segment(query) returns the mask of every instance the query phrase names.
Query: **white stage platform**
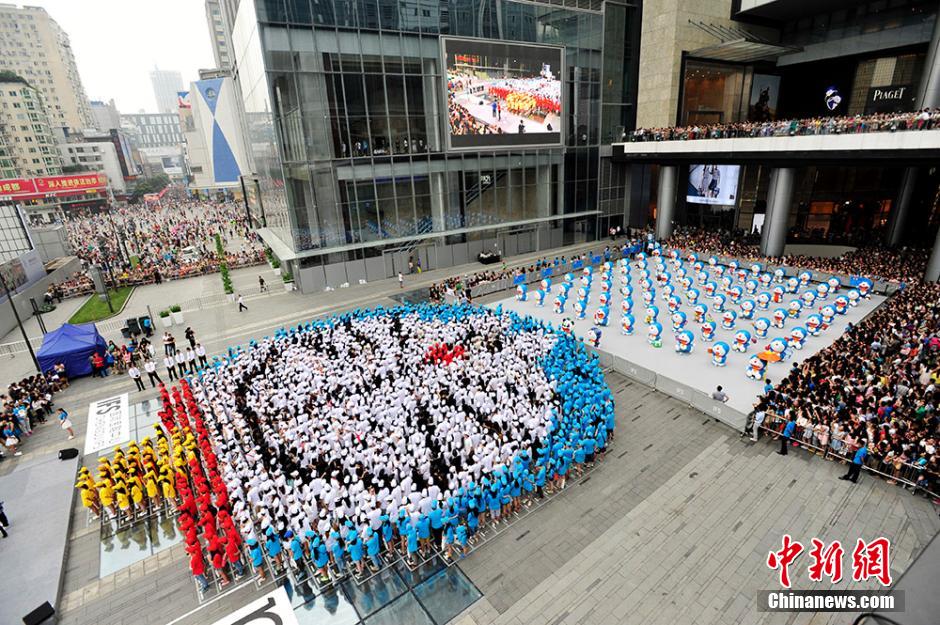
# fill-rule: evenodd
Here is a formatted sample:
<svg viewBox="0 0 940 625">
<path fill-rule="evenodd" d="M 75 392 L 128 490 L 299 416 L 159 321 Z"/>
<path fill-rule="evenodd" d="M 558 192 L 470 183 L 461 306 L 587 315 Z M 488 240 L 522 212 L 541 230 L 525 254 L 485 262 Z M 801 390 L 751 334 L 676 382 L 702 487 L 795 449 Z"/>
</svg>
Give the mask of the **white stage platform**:
<svg viewBox="0 0 940 625">
<path fill-rule="evenodd" d="M 772 339 L 786 336 L 797 326 L 805 327 L 806 317 L 811 313 L 804 310 L 799 319 L 787 319 L 783 329 L 770 328 L 766 339 L 758 339 L 745 353 L 731 352 L 724 367 L 714 366 L 707 348 L 720 340 L 732 345 L 734 334 L 743 328 L 756 337 L 751 321 L 738 317 L 735 330 L 722 329 L 720 314 L 710 310 L 709 314 L 717 325 L 714 342 L 709 343 L 702 341 L 701 324 L 695 323 L 692 309 L 675 277 L 676 293 L 682 302 L 680 308 L 688 317 L 686 328 L 696 336 L 692 354 L 680 354 L 676 352 L 670 311 L 662 297 L 662 288 L 657 284 L 655 304 L 659 309 L 658 321 L 663 325 L 662 347 L 656 348 L 647 342 L 648 325 L 644 323 L 645 306 L 635 263 L 631 263 L 631 278 L 635 332 L 628 336 L 621 333 L 621 313 L 620 274 L 616 266 L 613 272 L 609 325 L 603 328 L 598 352 L 603 362 L 624 374 L 688 402 L 737 427 L 743 415 L 749 413 L 763 389 L 763 383 L 745 377 L 748 359 L 754 354 L 763 351 Z M 564 314 L 554 314 L 553 303 L 563 276 L 552 277 L 552 294 L 541 308 L 533 292 L 539 289 L 538 283 L 530 285 L 529 300 L 521 303 L 514 297 L 490 304 L 552 322 L 557 328 L 565 317 L 574 320 L 574 334 L 583 339 L 594 325 L 593 316 L 599 305 L 601 268 L 595 267 L 590 300 L 584 320 L 577 320 L 574 307 L 582 272 L 576 271 Z M 784 377 L 794 363 L 799 363 L 834 342 L 850 323 L 856 324 L 886 300 L 884 296 L 872 295 L 844 314 L 836 316 L 832 325 L 818 336 L 809 336 L 802 350 L 792 350 L 792 357 L 785 361 L 768 364 L 765 375 L 774 383 Z M 721 407 L 710 400 L 710 395 L 719 384 L 730 397 L 727 406 L 739 414 L 724 419 Z M 785 307 L 797 295 L 785 295 L 782 304 L 771 303 L 768 310 L 756 310 L 754 317 L 771 317 L 775 308 Z M 694 284 L 702 292 L 699 302 L 711 306 L 711 298 L 706 297 L 702 285 Z M 820 306 L 832 303 L 836 296 L 830 295 L 826 300 L 817 302 L 812 312 L 817 312 Z M 740 307 L 729 300 L 726 308 L 740 313 Z M 667 271 L 674 273 L 672 265 L 667 261 Z M 649 269 L 655 281 L 654 262 Z M 798 271 L 789 269 L 791 275 Z M 814 282 L 808 288 L 816 288 Z"/>
</svg>

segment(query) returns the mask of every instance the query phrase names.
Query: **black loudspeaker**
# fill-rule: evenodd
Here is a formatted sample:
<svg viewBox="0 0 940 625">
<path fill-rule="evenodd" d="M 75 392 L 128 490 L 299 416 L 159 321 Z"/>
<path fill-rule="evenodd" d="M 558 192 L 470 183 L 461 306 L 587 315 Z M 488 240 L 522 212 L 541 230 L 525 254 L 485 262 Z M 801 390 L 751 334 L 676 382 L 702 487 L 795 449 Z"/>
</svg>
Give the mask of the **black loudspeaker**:
<svg viewBox="0 0 940 625">
<path fill-rule="evenodd" d="M 46 622 L 55 615 L 55 611 L 51 604 L 47 601 L 35 609 L 25 616 L 22 619 L 25 625 L 39 625 Z"/>
<path fill-rule="evenodd" d="M 58 458 L 61 460 L 65 460 L 72 459 L 78 456 L 79 450 L 75 448 L 67 448 L 59 451 L 58 454 Z"/>
</svg>

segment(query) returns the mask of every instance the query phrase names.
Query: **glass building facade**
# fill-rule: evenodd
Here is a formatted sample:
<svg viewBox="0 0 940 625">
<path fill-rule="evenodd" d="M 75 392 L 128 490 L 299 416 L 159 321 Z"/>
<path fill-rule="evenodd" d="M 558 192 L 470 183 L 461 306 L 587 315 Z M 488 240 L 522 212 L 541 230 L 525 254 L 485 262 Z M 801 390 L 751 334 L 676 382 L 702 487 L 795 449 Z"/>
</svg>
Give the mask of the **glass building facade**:
<svg viewBox="0 0 940 625">
<path fill-rule="evenodd" d="M 390 252 L 495 240 L 509 233 L 529 233 L 508 252 L 532 251 L 591 238 L 622 221 L 623 200 L 599 202 L 600 181 L 608 177 L 603 147 L 634 125 L 640 18 L 640 3 L 587 0 L 546 2 L 490 0 L 240 0 L 233 29 L 235 76 L 244 102 L 254 175 L 245 180 L 249 209 L 261 233 L 277 255 L 294 263 L 296 269 L 379 257 Z M 441 37 L 461 37 L 562 47 L 562 135 L 558 145 L 448 150 L 447 74 L 442 57 Z"/>
</svg>

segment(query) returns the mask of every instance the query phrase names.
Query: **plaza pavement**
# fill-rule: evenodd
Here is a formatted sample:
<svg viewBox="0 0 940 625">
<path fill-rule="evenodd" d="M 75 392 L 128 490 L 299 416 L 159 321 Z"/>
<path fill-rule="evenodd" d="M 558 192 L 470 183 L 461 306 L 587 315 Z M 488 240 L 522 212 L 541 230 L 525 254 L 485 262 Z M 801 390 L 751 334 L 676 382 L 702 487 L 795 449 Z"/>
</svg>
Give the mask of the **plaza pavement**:
<svg viewBox="0 0 940 625">
<path fill-rule="evenodd" d="M 853 544 L 856 538 L 884 535 L 892 539 L 892 571 L 897 577 L 940 528 L 935 507 L 926 500 L 866 475 L 857 487 L 835 479 L 845 467 L 797 452 L 780 459 L 770 444 L 742 442 L 737 434 L 677 401 L 612 373 L 607 376 L 617 402 L 617 434 L 611 453 L 588 478 L 574 484 L 549 505 L 516 524 L 459 565 L 485 596 L 454 621 L 459 625 L 665 622 L 674 623 L 850 623 L 849 615 L 761 614 L 755 610 L 756 591 L 776 587 L 775 575 L 764 563 L 768 550 L 779 549 L 783 532 L 807 543 L 813 536 Z M 208 624 L 263 594 L 252 583 L 234 588 L 218 600 L 200 609 L 182 545 L 177 545 L 103 578 L 99 577 L 100 545 L 98 525 L 87 525 L 87 515 L 74 498 L 58 623 L 64 624 Z M 390 296 L 400 292 L 395 279 L 308 296 L 278 292 L 248 298 L 249 312 L 238 314 L 231 304 L 186 312 L 186 319 L 211 353 L 268 334 L 286 323 L 367 305 L 394 305 Z M 156 395 L 152 390 L 136 394 L 126 375 L 102 380 L 80 379 L 56 401 L 72 414 L 78 438 L 67 442 L 61 430 L 51 425 L 42 426 L 24 447 L 24 456 L 0 463 L 1 476 L 21 462 L 50 455 L 67 444 L 82 448 L 89 401 L 127 391 L 135 402 Z M 442 277 L 484 268 L 473 265 L 407 277 L 405 290 L 426 286 Z M 169 284 L 194 293 L 211 285 L 198 278 Z M 257 269 L 241 270 L 235 284 L 256 284 Z M 14 510 L 7 510 L 18 531 L 25 531 Z M 806 586 L 805 568 L 797 576 L 797 588 Z M 6 380 L 11 363 L 3 361 L 1 371 Z M 510 260 L 528 263 L 539 255 Z M 603 248 L 602 241 L 579 249 Z"/>
</svg>

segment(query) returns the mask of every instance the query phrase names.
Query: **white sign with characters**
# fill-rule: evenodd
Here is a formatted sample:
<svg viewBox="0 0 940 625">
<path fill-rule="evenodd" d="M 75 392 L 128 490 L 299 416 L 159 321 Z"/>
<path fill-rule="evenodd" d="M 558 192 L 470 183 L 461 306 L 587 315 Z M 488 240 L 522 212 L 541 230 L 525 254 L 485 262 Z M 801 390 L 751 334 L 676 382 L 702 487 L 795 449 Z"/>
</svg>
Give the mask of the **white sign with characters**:
<svg viewBox="0 0 940 625">
<path fill-rule="evenodd" d="M 114 446 L 130 440 L 130 429 L 128 399 L 128 393 L 93 402 L 89 405 L 88 418 L 88 425 L 85 443 L 84 455 L 88 455 Z"/>
<path fill-rule="evenodd" d="M 288 596 L 282 585 L 272 592 L 217 621 L 212 625 L 299 625 Z"/>
</svg>

